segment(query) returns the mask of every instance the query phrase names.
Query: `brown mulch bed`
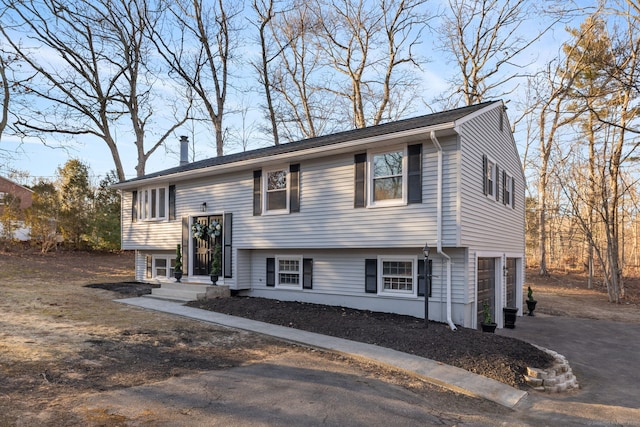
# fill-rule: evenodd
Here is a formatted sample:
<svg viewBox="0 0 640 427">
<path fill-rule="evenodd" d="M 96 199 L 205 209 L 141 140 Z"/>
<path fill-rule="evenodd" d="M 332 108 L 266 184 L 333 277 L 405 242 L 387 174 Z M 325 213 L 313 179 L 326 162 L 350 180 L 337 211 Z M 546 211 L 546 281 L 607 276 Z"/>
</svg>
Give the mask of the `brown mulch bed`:
<svg viewBox="0 0 640 427">
<path fill-rule="evenodd" d="M 248 297 L 233 297 L 191 302 L 186 305 L 198 308 L 275 324 L 376 345 L 427 358 L 464 369 L 522 389 L 528 388 L 523 378 L 527 367 L 545 368 L 551 366 L 552 360 L 551 356 L 529 344 L 517 339 L 460 327 L 454 332 L 445 324 L 430 321 L 426 328 L 423 320 L 414 317 L 331 306 Z"/>
</svg>

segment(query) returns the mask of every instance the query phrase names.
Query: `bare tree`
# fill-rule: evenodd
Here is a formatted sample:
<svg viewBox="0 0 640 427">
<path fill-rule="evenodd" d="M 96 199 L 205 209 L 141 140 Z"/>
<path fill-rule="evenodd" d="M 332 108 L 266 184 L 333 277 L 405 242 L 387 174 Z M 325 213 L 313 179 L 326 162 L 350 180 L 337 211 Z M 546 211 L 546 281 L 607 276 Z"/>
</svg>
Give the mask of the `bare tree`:
<svg viewBox="0 0 640 427">
<path fill-rule="evenodd" d="M 566 12 L 559 13 L 540 29 L 531 30 L 541 15 L 542 8 L 536 9 L 536 3 L 530 0 L 448 0 L 449 8 L 438 31 L 442 44 L 441 48 L 455 65 L 458 72 L 451 74 L 449 81 L 454 91 L 462 96 L 463 101 L 467 105 L 478 103 L 490 98 L 501 98 L 515 90 L 515 84 L 509 85 L 514 79 L 524 76 L 522 69 L 531 64 L 523 62 L 523 54 L 551 28 L 565 17 Z"/>
<path fill-rule="evenodd" d="M 165 1 L 158 14 L 158 25 L 149 26 L 151 37 L 159 53 L 173 74 L 179 78 L 202 107 L 214 130 L 217 156 L 224 155 L 224 137 L 225 133 L 223 125 L 228 90 L 229 68 L 236 46 L 238 29 L 234 24 L 241 11 L 239 4 L 220 0 L 212 2 L 201 0 Z"/>
<path fill-rule="evenodd" d="M 9 80 L 7 76 L 7 68 L 8 64 L 3 55 L 0 52 L 0 82 L 2 94 L 2 104 L 0 114 L 0 143 L 6 127 L 7 127 L 9 110 L 10 96 L 10 84 Z"/>
<path fill-rule="evenodd" d="M 259 41 L 261 53 L 260 57 L 260 61 L 254 62 L 253 65 L 258 74 L 260 83 L 264 91 L 267 103 L 266 108 L 273 138 L 274 145 L 279 145 L 279 135 L 272 93 L 271 81 L 269 65 L 278 54 L 278 52 L 274 54 L 270 51 L 270 44 L 268 40 L 268 27 L 271 23 L 276 13 L 273 0 L 253 0 L 252 6 L 257 15 L 257 24 Z"/>
<path fill-rule="evenodd" d="M 275 53 L 266 72 L 270 77 L 270 88 L 276 99 L 273 108 L 277 123 L 280 127 L 280 134 L 288 140 L 316 137 L 331 128 L 332 110 L 331 105 L 335 106 L 334 97 L 327 96 L 322 89 L 328 83 L 326 79 L 330 79 L 322 67 L 321 53 L 317 46 L 316 41 L 319 25 L 316 15 L 308 3 L 300 3 L 279 11 L 269 23 L 269 36 Z"/>
<path fill-rule="evenodd" d="M 625 295 L 623 275 L 624 260 L 621 244 L 624 227 L 624 199 L 629 190 L 629 184 L 625 184 L 625 164 L 636 159 L 640 142 L 636 134 L 640 120 L 640 109 L 636 105 L 640 97 L 639 86 L 640 23 L 632 17 L 629 8 L 611 19 L 608 28 L 600 14 L 588 18 L 579 30 L 574 30 L 574 43 L 564 45 L 566 51 L 571 50 L 571 64 L 578 72 L 568 96 L 574 109 L 580 113 L 582 119 L 574 121 L 580 133 L 586 136 L 588 149 L 586 156 L 582 154 L 577 144 L 572 147 L 571 156 L 575 158 L 583 155 L 584 161 L 573 160 L 575 166 L 564 180 L 565 192 L 572 204 L 575 217 L 581 221 L 584 232 L 599 260 L 610 301 L 618 303 Z M 588 192 L 574 190 L 583 182 L 588 182 Z"/>
<path fill-rule="evenodd" d="M 169 123 L 163 130 L 159 125 L 157 105 L 165 102 L 154 93 L 155 73 L 151 73 L 145 31 L 146 3 L 142 0 L 80 0 L 72 3 L 56 0 L 30 0 L 18 1 L 2 0 L 3 6 L 12 13 L 6 13 L 2 32 L 10 45 L 32 74 L 32 78 L 23 84 L 27 96 L 34 99 L 28 106 L 36 111 L 23 110 L 17 126 L 25 133 L 50 136 L 57 135 L 71 137 L 87 135 L 98 137 L 106 143 L 111 153 L 119 180 L 126 178 L 116 134 L 121 133 L 132 135 L 137 154 L 136 174 L 144 175 L 147 158 L 186 120 L 186 113 L 180 118 L 163 117 L 162 123 Z M 158 133 L 154 142 L 147 148 L 145 142 L 151 133 L 151 126 Z"/>
<path fill-rule="evenodd" d="M 424 61 L 416 55 L 415 48 L 421 41 L 423 32 L 431 18 L 424 9 L 427 0 L 382 0 L 375 2 L 344 0 L 315 0 L 314 9 L 321 27 L 318 37 L 318 47 L 323 53 L 329 66 L 343 76 L 343 80 L 337 80 L 337 84 L 327 85 L 324 90 L 332 92 L 340 99 L 348 101 L 353 126 L 357 128 L 378 124 L 384 119 L 396 118 L 412 105 L 417 84 L 414 73 Z"/>
<path fill-rule="evenodd" d="M 539 260 L 539 274 L 545 276 L 549 274 L 547 264 L 547 203 L 551 162 L 551 158 L 558 134 L 561 128 L 573 122 L 577 113 L 566 114 L 567 93 L 576 78 L 576 71 L 565 63 L 562 67 L 550 63 L 545 73 L 540 76 L 540 82 L 537 86 L 539 104 L 538 113 L 538 126 L 539 156 L 537 197 Z"/>
</svg>

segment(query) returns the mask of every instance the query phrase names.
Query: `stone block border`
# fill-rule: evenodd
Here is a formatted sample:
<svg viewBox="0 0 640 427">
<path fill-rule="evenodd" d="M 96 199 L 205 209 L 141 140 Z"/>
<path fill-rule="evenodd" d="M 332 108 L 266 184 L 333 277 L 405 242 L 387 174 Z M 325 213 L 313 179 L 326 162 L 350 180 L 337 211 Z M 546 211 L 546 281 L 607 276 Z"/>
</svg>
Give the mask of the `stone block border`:
<svg viewBox="0 0 640 427">
<path fill-rule="evenodd" d="M 527 373 L 525 377 L 526 382 L 535 390 L 552 393 L 558 393 L 580 388 L 578 382 L 566 358 L 562 355 L 552 350 L 535 345 L 533 346 L 551 355 L 554 359 L 553 366 L 547 369 L 531 368 L 527 368 Z"/>
</svg>

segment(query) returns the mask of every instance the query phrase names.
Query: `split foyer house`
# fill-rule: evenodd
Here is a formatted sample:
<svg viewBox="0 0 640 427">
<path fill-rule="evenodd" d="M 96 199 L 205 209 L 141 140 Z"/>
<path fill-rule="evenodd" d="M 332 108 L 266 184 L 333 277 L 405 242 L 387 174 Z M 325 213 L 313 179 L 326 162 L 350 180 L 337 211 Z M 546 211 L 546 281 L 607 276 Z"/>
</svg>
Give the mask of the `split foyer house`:
<svg viewBox="0 0 640 427">
<path fill-rule="evenodd" d="M 481 320 L 483 303 L 489 303 L 495 319 L 502 327 L 502 306 L 518 307 L 522 314 L 522 288 L 524 276 L 524 180 L 521 163 L 502 101 L 494 101 L 414 118 L 188 163 L 116 184 L 122 194 L 122 248 L 135 251 L 136 279 L 146 281 L 171 282 L 177 244 L 181 244 L 184 275 L 181 282 L 210 284 L 211 260 L 214 244 L 219 244 L 223 271 L 217 283 L 229 286 L 234 294 L 342 306 L 410 315 L 461 326 L 477 328 Z M 196 224 L 205 227 L 218 226 L 219 232 L 211 237 L 199 235 Z M 426 244 L 431 249 L 427 260 L 422 252 Z"/>
</svg>

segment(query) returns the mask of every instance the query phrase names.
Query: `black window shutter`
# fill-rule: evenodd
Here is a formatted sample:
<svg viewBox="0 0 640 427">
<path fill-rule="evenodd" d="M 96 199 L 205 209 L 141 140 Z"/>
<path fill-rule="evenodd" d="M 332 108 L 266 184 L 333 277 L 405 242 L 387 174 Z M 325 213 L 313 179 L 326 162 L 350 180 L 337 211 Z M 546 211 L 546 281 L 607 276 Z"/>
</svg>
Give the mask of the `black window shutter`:
<svg viewBox="0 0 640 427">
<path fill-rule="evenodd" d="M 261 191 L 262 191 L 261 186 L 261 180 L 262 170 L 255 170 L 253 173 L 253 216 L 260 216 L 262 212 Z"/>
<path fill-rule="evenodd" d="M 266 286 L 274 287 L 275 285 L 275 258 L 267 258 L 266 261 Z"/>
<path fill-rule="evenodd" d="M 377 293 L 377 259 L 365 259 L 365 292 L 370 293 Z"/>
<path fill-rule="evenodd" d="M 503 169 L 502 174 L 502 192 L 503 204 L 506 205 L 508 201 L 507 198 L 507 191 L 508 193 L 507 184 L 507 173 Z"/>
<path fill-rule="evenodd" d="M 188 266 L 189 254 L 189 249 L 191 236 L 190 223 L 189 217 L 182 217 L 182 239 L 183 267 L 183 271 L 187 276 L 189 270 Z"/>
<path fill-rule="evenodd" d="M 290 199 L 289 212 L 300 212 L 300 164 L 291 164 L 290 167 Z"/>
<path fill-rule="evenodd" d="M 408 156 L 408 203 L 422 203 L 422 144 L 416 144 L 407 146 Z"/>
<path fill-rule="evenodd" d="M 418 260 L 418 296 L 425 296 L 425 286 L 429 291 L 427 296 L 431 297 L 431 284 L 429 283 L 432 276 L 432 260 L 428 260 L 428 269 L 425 273 L 425 259 Z"/>
<path fill-rule="evenodd" d="M 312 289 L 313 266 L 313 259 L 309 258 L 303 258 L 303 289 Z"/>
<path fill-rule="evenodd" d="M 483 155 L 483 191 L 484 195 L 488 195 L 488 175 L 487 177 L 488 171 L 488 159 L 486 155 Z"/>
<path fill-rule="evenodd" d="M 512 208 L 515 209 L 515 178 L 513 178 L 511 182 L 512 186 L 511 193 L 511 200 Z"/>
<path fill-rule="evenodd" d="M 131 210 L 132 222 L 137 222 L 138 210 L 138 192 L 134 190 L 133 192 L 132 190 L 132 206 Z"/>
<path fill-rule="evenodd" d="M 495 197 L 496 201 L 499 201 L 499 193 L 500 195 L 499 188 L 499 177 L 500 177 L 499 173 L 499 169 L 497 164 L 495 164 L 495 177 L 494 181 L 495 187 Z"/>
<path fill-rule="evenodd" d="M 365 187 L 366 189 L 365 175 L 366 157 L 366 153 L 362 153 L 354 156 L 355 171 L 354 192 L 354 207 L 357 208 L 366 207 Z"/>
<path fill-rule="evenodd" d="M 146 278 L 150 279 L 151 277 L 152 279 L 152 257 L 147 255 L 146 258 Z"/>
<path fill-rule="evenodd" d="M 417 295 L 419 296 L 423 296 L 425 295 L 425 291 L 426 277 L 424 268 L 425 264 L 424 259 L 420 259 L 422 260 L 418 260 L 418 288 Z"/>
<path fill-rule="evenodd" d="M 232 213 L 225 213 L 223 220 L 223 235 L 224 239 L 223 262 L 224 260 L 223 273 L 225 278 L 232 278 Z"/>
<path fill-rule="evenodd" d="M 170 185 L 169 188 L 169 196 L 168 194 L 169 200 L 169 220 L 175 220 L 176 218 L 176 186 L 174 185 Z"/>
</svg>

